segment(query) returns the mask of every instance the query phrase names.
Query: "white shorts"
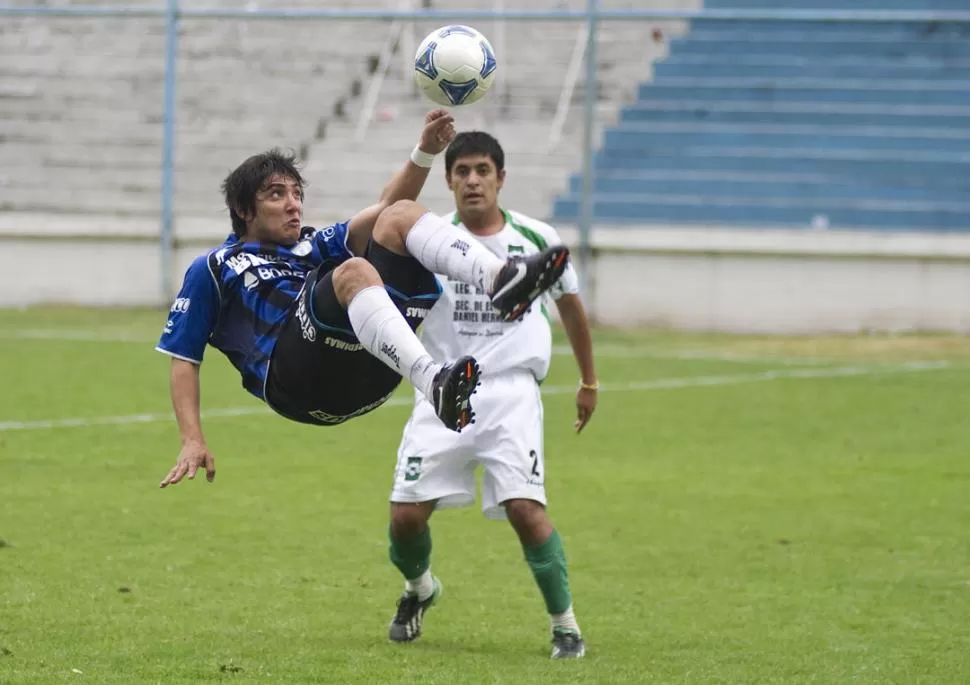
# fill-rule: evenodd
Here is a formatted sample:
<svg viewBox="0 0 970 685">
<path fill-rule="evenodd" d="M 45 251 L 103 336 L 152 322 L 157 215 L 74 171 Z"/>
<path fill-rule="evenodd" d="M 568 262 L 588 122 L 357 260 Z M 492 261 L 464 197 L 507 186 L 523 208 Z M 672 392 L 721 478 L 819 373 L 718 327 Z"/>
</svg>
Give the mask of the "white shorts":
<svg viewBox="0 0 970 685">
<path fill-rule="evenodd" d="M 480 463 L 484 468 L 482 483 L 482 508 L 486 518 L 507 519 L 502 503 L 511 499 L 530 499 L 545 505 L 543 445 L 543 409 L 538 384 L 531 372 L 519 371 L 485 378 L 472 400 L 476 422 L 457 433 L 446 428 L 435 414 L 432 405 L 421 397 L 405 427 L 399 451 L 390 501 L 398 503 L 436 501 L 438 507 L 465 507 L 474 504 L 476 492 L 476 468 Z"/>
</svg>

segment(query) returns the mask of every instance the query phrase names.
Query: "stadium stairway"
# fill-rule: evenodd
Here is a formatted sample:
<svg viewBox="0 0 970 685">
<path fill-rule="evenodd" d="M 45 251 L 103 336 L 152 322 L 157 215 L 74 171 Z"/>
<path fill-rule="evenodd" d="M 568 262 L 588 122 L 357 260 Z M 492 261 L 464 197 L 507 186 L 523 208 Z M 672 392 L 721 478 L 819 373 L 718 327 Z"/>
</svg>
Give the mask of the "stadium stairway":
<svg viewBox="0 0 970 685">
<path fill-rule="evenodd" d="M 159 212 L 165 40 L 163 21 L 152 18 L 61 18 L 35 17 L 7 18 L 0 25 L 0 211 L 33 217 L 73 217 L 117 217 L 145 217 L 157 223 Z M 196 217 L 227 225 L 219 188 L 224 175 L 249 155 L 275 145 L 303 152 L 341 103 L 349 100 L 366 75 L 368 57 L 379 51 L 383 36 L 369 22 L 187 19 L 180 22 L 176 117 L 174 210 L 177 218 Z M 261 7 L 359 6 L 350 0 L 276 0 L 260 3 Z M 183 0 L 182 5 L 239 6 L 232 0 L 206 2 Z M 93 5 L 89 0 L 70 0 L 62 4 Z M 141 0 L 141 4 L 159 5 L 153 0 Z"/>
<path fill-rule="evenodd" d="M 965 174 L 970 157 L 970 24 L 737 22 L 694 21 L 688 33 L 672 42 L 667 59 L 655 66 L 652 82 L 640 85 L 637 102 L 622 109 L 617 125 L 607 128 L 595 158 L 594 216 L 599 223 L 854 228 L 883 230 L 970 231 L 970 181 Z M 854 0 L 852 10 L 966 10 L 965 0 Z M 578 216 L 581 179 L 575 173 L 555 203 L 553 215 L 560 222 L 574 222 Z M 805 8 L 803 0 L 706 0 L 706 8 Z M 832 0 L 816 0 L 812 9 L 845 9 L 845 4 Z"/>
<path fill-rule="evenodd" d="M 362 142 L 354 136 L 368 80 L 387 33 L 387 22 L 185 19 L 180 24 L 177 90 L 174 209 L 177 233 L 182 237 L 204 225 L 227 226 L 218 187 L 225 174 L 246 156 L 273 145 L 294 149 L 305 159 L 309 185 L 305 213 L 309 222 L 335 221 L 372 202 L 414 144 L 423 114 L 432 105 L 412 92 L 409 56 L 400 48 L 379 96 L 377 115 Z M 0 218 L 12 217 L 18 231 L 37 232 L 44 226 L 78 221 L 97 233 L 101 224 L 119 225 L 118 218 L 154 232 L 159 212 L 165 34 L 162 20 L 142 17 L 102 19 L 27 17 L 6 19 L 0 26 Z M 496 133 L 509 152 L 510 181 L 504 192 L 505 203 L 543 217 L 579 160 L 583 82 L 577 84 L 559 145 L 549 144 L 551 124 L 579 27 L 572 22 L 506 22 L 496 92 L 477 106 L 457 110 L 460 128 L 487 128 Z M 642 40 L 652 26 L 676 36 L 686 28 L 683 22 L 652 23 L 615 21 L 602 23 L 599 63 L 597 122 L 615 122 L 620 105 L 634 101 L 638 76 L 667 49 L 664 42 Z M 386 0 L 260 0 L 259 7 L 387 7 Z M 429 183 L 424 201 L 442 212 L 452 206 L 447 189 L 441 181 Z M 585 0 L 524 0 L 519 8 L 585 8 Z M 471 0 L 432 0 L 432 9 L 480 9 L 482 4 Z M 235 0 L 182 0 L 182 6 L 239 7 Z M 639 0 L 603 0 L 604 8 L 640 7 Z M 700 0 L 657 0 L 673 8 L 697 8 Z M 412 33 L 419 39 L 438 24 L 418 21 Z M 60 4 L 109 4 L 104 0 L 62 0 Z M 491 37 L 497 33 L 497 25 L 485 21 L 480 29 Z M 131 4 L 159 4 L 154 0 L 132 0 Z"/>
<path fill-rule="evenodd" d="M 580 163 L 584 82 L 581 74 L 569 104 L 561 139 L 557 143 L 549 142 L 552 122 L 562 89 L 566 69 L 577 40 L 578 24 L 560 21 L 505 22 L 502 29 L 487 21 L 476 26 L 491 40 L 499 62 L 497 81 L 488 97 L 473 106 L 453 109 L 459 130 L 483 129 L 495 134 L 506 150 L 508 178 L 502 193 L 502 203 L 537 217 L 545 217 L 572 169 Z M 392 172 L 398 169 L 416 140 L 421 118 L 433 104 L 415 94 L 412 71 L 394 66 L 381 86 L 375 115 L 363 140 L 354 138 L 365 94 L 351 103 L 347 119 L 331 121 L 325 138 L 311 145 L 307 168 L 309 176 L 321 179 L 320 196 L 311 191 L 311 202 L 328 219 L 341 219 L 347 212 L 373 202 Z M 638 76 L 667 50 L 663 40 L 642 40 L 655 27 L 667 35 L 680 35 L 685 29 L 684 22 L 634 22 L 608 21 L 600 25 L 597 87 L 596 130 L 615 120 L 621 105 L 634 101 Z M 453 205 L 438 161 L 420 200 L 438 212 L 448 211 Z M 523 9 L 584 9 L 586 0 L 529 0 L 517 6 Z M 433 10 L 481 9 L 481 3 L 465 0 L 432 0 Z M 417 42 L 435 28 L 439 22 L 416 22 L 412 30 Z M 639 0 L 604 0 L 603 7 L 619 9 L 643 6 Z M 668 0 L 655 5 L 689 9 L 699 7 L 698 0 Z M 404 40 L 394 65 L 411 64 Z M 327 173 L 336 164 L 340 164 L 340 173 Z"/>
</svg>

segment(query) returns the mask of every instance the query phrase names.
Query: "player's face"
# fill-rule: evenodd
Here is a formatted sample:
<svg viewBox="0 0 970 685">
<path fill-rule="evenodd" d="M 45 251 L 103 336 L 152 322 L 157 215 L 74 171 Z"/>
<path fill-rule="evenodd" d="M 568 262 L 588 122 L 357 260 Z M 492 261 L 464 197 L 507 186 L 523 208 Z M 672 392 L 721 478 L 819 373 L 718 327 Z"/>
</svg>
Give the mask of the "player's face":
<svg viewBox="0 0 970 685">
<path fill-rule="evenodd" d="M 498 194 L 504 184 L 505 170 L 498 170 L 489 155 L 476 155 L 456 158 L 447 178 L 449 187 L 454 194 L 456 205 L 460 213 L 483 213 L 498 207 Z"/>
<path fill-rule="evenodd" d="M 294 244 L 298 241 L 302 224 L 302 209 L 303 195 L 302 190 L 294 179 L 277 174 L 270 177 L 256 195 L 255 214 L 247 220 L 246 240 L 273 243 L 288 246 Z"/>
</svg>

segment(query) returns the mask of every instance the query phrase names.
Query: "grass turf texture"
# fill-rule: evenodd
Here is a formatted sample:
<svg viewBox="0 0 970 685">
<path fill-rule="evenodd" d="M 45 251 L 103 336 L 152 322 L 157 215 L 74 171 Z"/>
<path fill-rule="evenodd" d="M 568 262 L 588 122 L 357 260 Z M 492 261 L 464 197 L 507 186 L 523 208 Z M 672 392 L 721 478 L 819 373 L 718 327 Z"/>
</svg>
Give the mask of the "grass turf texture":
<svg viewBox="0 0 970 685">
<path fill-rule="evenodd" d="M 205 429 L 219 469 L 214 485 L 201 477 L 161 492 L 156 486 L 178 454 L 177 432 L 168 415 L 167 359 L 151 350 L 165 312 L 38 309 L 0 315 L 0 683 L 671 683 L 970 683 L 970 392 L 970 343 L 957 336 L 922 336 L 793 339 L 596 331 L 603 391 L 597 413 L 583 436 L 571 432 L 576 367 L 568 356 L 556 356 L 546 387 L 547 484 L 553 517 L 565 540 L 575 603 L 590 651 L 582 663 L 551 663 L 544 608 L 509 526 L 484 520 L 477 509 L 441 512 L 433 517 L 433 568 L 447 586 L 444 598 L 427 617 L 425 636 L 414 645 L 389 645 L 385 631 L 402 584 L 386 553 L 387 498 L 408 395 L 402 390 L 399 403 L 333 429 L 304 427 L 260 411 L 221 356 L 210 349 L 203 372 L 203 408 L 254 412 L 206 420 Z M 144 422 L 72 427 L 38 421 L 147 415 Z M 945 367 L 912 370 L 899 365 L 912 360 L 949 360 Z M 788 378 L 766 374 L 811 368 L 818 378 Z"/>
</svg>

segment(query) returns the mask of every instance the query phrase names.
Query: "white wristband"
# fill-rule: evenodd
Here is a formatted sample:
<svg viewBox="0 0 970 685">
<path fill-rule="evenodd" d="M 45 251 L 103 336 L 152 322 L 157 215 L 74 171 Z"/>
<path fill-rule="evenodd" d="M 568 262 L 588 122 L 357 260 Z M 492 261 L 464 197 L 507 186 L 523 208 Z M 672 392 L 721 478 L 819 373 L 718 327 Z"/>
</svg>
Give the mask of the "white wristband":
<svg viewBox="0 0 970 685">
<path fill-rule="evenodd" d="M 435 155 L 427 153 L 421 150 L 418 145 L 411 151 L 410 159 L 416 166 L 424 168 L 432 168 Z"/>
</svg>

